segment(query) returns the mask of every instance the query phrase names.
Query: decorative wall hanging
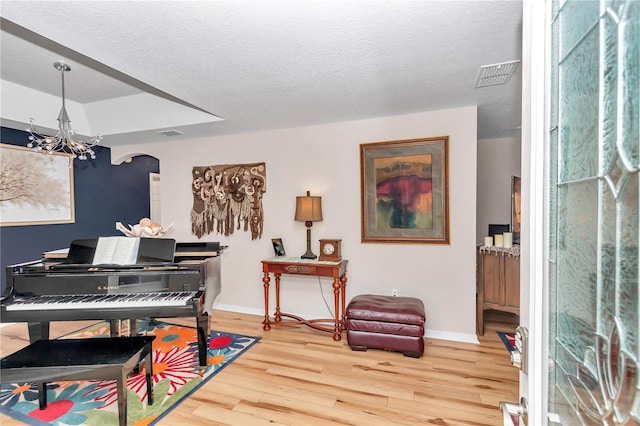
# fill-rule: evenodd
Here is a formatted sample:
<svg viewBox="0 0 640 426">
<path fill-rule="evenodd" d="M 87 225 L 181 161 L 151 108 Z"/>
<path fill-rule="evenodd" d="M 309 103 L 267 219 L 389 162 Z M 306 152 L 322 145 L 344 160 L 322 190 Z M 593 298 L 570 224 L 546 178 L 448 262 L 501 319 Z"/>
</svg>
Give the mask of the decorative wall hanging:
<svg viewBox="0 0 640 426">
<path fill-rule="evenodd" d="M 4 144 L 0 144 L 0 226 L 10 226 L 75 223 L 74 203 L 73 159 L 71 155 L 55 152 L 44 154 L 23 147 Z"/>
<path fill-rule="evenodd" d="M 239 229 L 242 225 L 245 232 L 251 229 L 252 240 L 262 237 L 264 219 L 262 203 L 263 195 L 266 191 L 266 166 L 263 162 L 248 164 L 200 166 L 193 167 L 192 176 L 192 190 L 194 201 L 191 213 L 192 233 L 199 238 L 213 232 L 219 233 L 228 236 L 234 232 L 234 228 Z"/>
<path fill-rule="evenodd" d="M 414 243 L 449 244 L 448 179 L 447 165 L 448 161 L 448 136 L 430 138 L 361 144 L 360 149 L 361 168 L 362 242 L 387 243 Z"/>
</svg>

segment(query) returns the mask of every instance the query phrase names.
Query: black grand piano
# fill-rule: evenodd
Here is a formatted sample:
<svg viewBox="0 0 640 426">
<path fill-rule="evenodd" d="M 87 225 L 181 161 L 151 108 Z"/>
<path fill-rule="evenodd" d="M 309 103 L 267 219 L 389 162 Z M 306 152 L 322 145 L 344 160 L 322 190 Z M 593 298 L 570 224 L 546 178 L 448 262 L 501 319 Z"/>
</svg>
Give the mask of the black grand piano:
<svg viewBox="0 0 640 426">
<path fill-rule="evenodd" d="M 207 348 L 207 338 L 210 332 L 209 319 L 214 301 L 221 291 L 220 256 L 225 247 L 210 242 L 178 243 L 173 239 L 161 238 L 140 238 L 137 259 L 134 264 L 120 265 L 104 264 L 96 265 L 92 263 L 98 239 L 73 240 L 68 250 L 45 253 L 42 259 L 6 267 L 7 288 L 0 304 L 0 322 L 28 322 L 30 343 L 49 338 L 50 321 L 89 320 L 109 320 L 112 336 L 117 336 L 120 320 L 130 320 L 130 332 L 133 336 L 137 331 L 135 318 L 165 318 L 193 316 L 196 320 L 199 362 L 201 366 L 206 366 Z"/>
</svg>

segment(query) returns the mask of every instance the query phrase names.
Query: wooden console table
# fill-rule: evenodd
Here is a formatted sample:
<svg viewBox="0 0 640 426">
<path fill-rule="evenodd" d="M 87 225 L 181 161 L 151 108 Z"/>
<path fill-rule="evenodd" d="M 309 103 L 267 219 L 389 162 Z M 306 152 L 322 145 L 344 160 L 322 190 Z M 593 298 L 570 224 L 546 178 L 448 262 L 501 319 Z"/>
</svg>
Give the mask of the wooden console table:
<svg viewBox="0 0 640 426">
<path fill-rule="evenodd" d="M 265 316 L 263 329 L 267 331 L 271 329 L 271 325 L 296 325 L 303 324 L 320 331 L 333 333 L 333 339 L 337 341 L 341 340 L 341 333 L 346 327 L 345 321 L 346 285 L 347 280 L 346 273 L 348 260 L 343 260 L 335 262 L 304 259 L 297 257 L 289 257 L 281 256 L 267 259 L 262 261 L 264 290 Z M 307 320 L 295 315 L 281 312 L 280 307 L 280 283 L 282 274 L 304 275 L 333 278 L 334 305 L 335 319 L 321 319 Z M 273 323 L 269 318 L 269 296 L 270 272 L 275 275 L 275 291 L 276 303 Z M 283 321 L 282 317 L 291 318 L 293 321 Z M 320 323 L 333 323 L 332 327 L 326 325 L 324 326 Z"/>
</svg>

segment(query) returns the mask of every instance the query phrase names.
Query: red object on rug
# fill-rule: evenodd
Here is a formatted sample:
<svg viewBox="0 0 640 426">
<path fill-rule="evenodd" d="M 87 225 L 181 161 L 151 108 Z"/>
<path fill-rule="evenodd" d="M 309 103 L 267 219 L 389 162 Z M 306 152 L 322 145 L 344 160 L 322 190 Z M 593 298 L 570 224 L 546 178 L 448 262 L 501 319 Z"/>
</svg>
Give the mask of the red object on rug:
<svg viewBox="0 0 640 426">
<path fill-rule="evenodd" d="M 498 331 L 496 332 L 502 341 L 509 352 L 514 351 L 515 349 L 515 333 L 511 333 Z"/>
</svg>

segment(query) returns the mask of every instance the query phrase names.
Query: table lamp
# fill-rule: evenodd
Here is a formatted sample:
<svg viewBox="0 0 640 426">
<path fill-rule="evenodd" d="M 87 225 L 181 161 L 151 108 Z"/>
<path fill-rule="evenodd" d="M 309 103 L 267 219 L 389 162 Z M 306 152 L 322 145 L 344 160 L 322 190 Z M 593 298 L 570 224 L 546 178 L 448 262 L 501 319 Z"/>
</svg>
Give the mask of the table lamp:
<svg viewBox="0 0 640 426">
<path fill-rule="evenodd" d="M 323 221 L 321 203 L 321 197 L 317 196 L 310 196 L 310 192 L 308 190 L 305 196 L 296 196 L 296 204 L 295 221 L 304 221 L 307 228 L 307 249 L 305 254 L 300 257 L 304 259 L 316 259 L 317 257 L 311 250 L 311 227 L 314 222 Z"/>
</svg>

